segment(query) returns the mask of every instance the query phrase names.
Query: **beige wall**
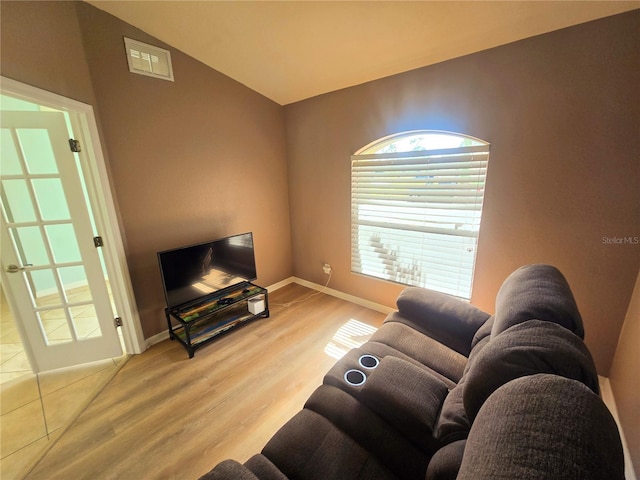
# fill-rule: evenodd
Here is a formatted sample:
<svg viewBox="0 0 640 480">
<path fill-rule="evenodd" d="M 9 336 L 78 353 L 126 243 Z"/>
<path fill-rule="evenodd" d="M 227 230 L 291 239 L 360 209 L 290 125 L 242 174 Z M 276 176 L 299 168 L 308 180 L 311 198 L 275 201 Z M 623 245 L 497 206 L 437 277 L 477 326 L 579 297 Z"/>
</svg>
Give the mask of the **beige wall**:
<svg viewBox="0 0 640 480">
<path fill-rule="evenodd" d="M 640 262 L 640 244 L 604 245 L 602 238 L 640 236 L 640 57 L 636 48 L 640 43 L 640 10 L 552 33 L 285 106 L 294 267 L 294 275 L 323 284 L 322 262 L 333 265 L 332 288 L 390 306 L 402 287 L 350 273 L 350 154 L 382 136 L 413 129 L 432 129 L 462 132 L 491 142 L 491 148 L 486 194 L 474 282 L 472 303 L 492 312 L 495 296 L 503 279 L 519 265 L 541 262 L 558 266 L 567 277 L 584 317 L 587 341 L 600 373 L 607 376 Z"/>
<path fill-rule="evenodd" d="M 616 404 L 633 465 L 636 472 L 640 474 L 640 372 L 639 368 L 640 364 L 640 272 L 639 270 L 633 294 L 622 329 L 610 373 L 610 381 L 616 402 Z"/>
<path fill-rule="evenodd" d="M 126 253 L 144 333 L 148 337 L 166 330 L 163 308 L 164 302 L 156 255 L 157 251 L 246 231 L 254 231 L 259 284 L 269 285 L 292 275 L 283 111 L 282 107 L 174 49 L 171 49 L 175 83 L 128 73 L 122 36 L 169 48 L 146 34 L 87 4 L 60 2 L 37 4 L 2 1 L 2 75 L 92 104 L 97 113 L 126 241 Z"/>
<path fill-rule="evenodd" d="M 78 4 L 78 12 L 109 154 L 112 173 L 128 244 L 127 255 L 136 297 L 146 336 L 152 335 L 166 329 L 162 313 L 163 301 L 156 251 L 246 231 L 254 231 L 259 284 L 268 285 L 291 275 L 290 234 L 283 120 L 282 107 L 174 49 L 171 49 L 175 83 L 129 73 L 123 51 L 123 36 L 169 48 L 125 23 L 86 4 Z"/>
<path fill-rule="evenodd" d="M 1 1 L 0 6 L 0 33 L 1 37 L 0 64 L 2 75 L 88 104 L 95 104 L 95 99 L 89 71 L 82 44 L 81 33 L 74 2 L 27 2 Z"/>
</svg>

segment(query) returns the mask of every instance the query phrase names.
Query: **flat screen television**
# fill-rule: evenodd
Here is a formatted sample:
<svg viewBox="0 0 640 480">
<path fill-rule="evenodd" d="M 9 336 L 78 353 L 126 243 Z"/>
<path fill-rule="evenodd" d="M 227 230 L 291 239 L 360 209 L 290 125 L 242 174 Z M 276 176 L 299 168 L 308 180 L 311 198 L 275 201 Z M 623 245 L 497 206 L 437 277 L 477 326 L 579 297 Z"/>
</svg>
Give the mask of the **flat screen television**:
<svg viewBox="0 0 640 480">
<path fill-rule="evenodd" d="M 202 297 L 210 296 L 220 291 L 225 290 L 243 283 L 250 282 L 257 279 L 254 250 L 253 236 L 250 232 L 203 243 L 157 252 L 167 307 L 172 308 L 182 305 L 187 306 L 201 300 Z"/>
</svg>

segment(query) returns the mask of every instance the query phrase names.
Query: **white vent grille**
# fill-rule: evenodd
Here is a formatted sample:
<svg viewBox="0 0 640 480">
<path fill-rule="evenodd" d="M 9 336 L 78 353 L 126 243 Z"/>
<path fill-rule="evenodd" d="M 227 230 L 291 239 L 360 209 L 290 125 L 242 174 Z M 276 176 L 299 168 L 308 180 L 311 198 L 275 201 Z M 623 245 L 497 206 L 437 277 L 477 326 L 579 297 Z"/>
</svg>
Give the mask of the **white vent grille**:
<svg viewBox="0 0 640 480">
<path fill-rule="evenodd" d="M 170 52 L 167 50 L 124 37 L 127 59 L 130 72 L 162 79 L 167 80 L 174 81 L 171 61 Z"/>
</svg>

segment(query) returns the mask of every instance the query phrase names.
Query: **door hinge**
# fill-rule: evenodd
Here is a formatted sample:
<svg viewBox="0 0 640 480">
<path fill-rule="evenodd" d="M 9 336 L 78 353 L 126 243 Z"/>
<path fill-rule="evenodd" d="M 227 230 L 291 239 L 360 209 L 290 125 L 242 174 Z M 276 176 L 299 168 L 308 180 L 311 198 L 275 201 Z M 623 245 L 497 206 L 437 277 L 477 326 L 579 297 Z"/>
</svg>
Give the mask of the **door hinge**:
<svg viewBox="0 0 640 480">
<path fill-rule="evenodd" d="M 72 152 L 76 153 L 81 152 L 81 146 L 79 141 L 74 139 L 69 139 L 69 144 L 71 151 Z"/>
<path fill-rule="evenodd" d="M 103 240 L 101 236 L 97 236 L 93 238 L 94 244 L 94 245 L 96 248 L 105 246 Z"/>
<path fill-rule="evenodd" d="M 75 140 L 72 138 L 70 138 L 69 141 L 69 148 L 71 148 L 71 151 L 75 153 L 81 152 L 82 150 L 82 148 L 80 146 L 80 140 Z"/>
<path fill-rule="evenodd" d="M 115 317 L 114 320 L 114 324 L 117 329 L 117 327 L 121 327 L 123 326 L 123 322 L 121 317 Z"/>
</svg>

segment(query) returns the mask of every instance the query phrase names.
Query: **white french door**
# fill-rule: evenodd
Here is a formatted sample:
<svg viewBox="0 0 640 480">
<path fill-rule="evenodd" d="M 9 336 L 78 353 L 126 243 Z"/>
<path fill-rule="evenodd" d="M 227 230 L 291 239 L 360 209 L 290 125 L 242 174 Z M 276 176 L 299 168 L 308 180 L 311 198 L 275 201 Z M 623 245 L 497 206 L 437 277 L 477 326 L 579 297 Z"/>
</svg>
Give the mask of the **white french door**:
<svg viewBox="0 0 640 480">
<path fill-rule="evenodd" d="M 99 253 L 94 243 L 94 229 L 88 208 L 77 155 L 71 152 L 65 113 L 50 111 L 1 111 L 0 169 L 2 214 L 0 219 L 2 240 L 1 256 L 3 288 L 12 299 L 14 315 L 18 318 L 30 349 L 34 371 L 43 371 L 121 355 L 122 350 L 115 325 L 106 276 Z"/>
</svg>

